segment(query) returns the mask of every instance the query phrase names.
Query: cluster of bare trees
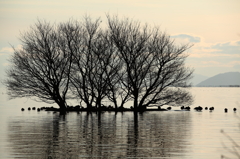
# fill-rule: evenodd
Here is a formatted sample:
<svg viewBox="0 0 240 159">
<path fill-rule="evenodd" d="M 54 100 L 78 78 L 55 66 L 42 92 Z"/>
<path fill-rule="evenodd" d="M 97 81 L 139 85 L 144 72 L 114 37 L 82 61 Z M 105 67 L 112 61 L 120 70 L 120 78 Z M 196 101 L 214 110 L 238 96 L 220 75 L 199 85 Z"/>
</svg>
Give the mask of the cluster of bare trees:
<svg viewBox="0 0 240 159">
<path fill-rule="evenodd" d="M 58 24 L 53 24 L 43 21 L 39 21 L 26 32 L 21 35 L 22 49 L 15 49 L 14 54 L 11 59 L 12 66 L 7 72 L 8 78 L 5 82 L 11 97 L 36 97 L 36 99 L 49 103 L 54 102 L 58 104 L 61 110 L 65 110 L 67 104 L 65 99 L 76 98 L 81 100 L 88 108 L 95 107 L 101 107 L 102 101 L 106 99 L 111 102 L 115 108 L 122 107 L 128 101 L 133 101 L 134 110 L 141 109 L 151 106 L 174 105 L 186 105 L 192 103 L 192 97 L 187 90 L 191 76 L 193 71 L 185 66 L 184 63 L 187 56 L 185 52 L 190 47 L 188 44 L 179 46 L 165 33 L 160 31 L 159 28 L 151 28 L 146 25 L 142 26 L 140 22 L 130 20 L 126 18 L 122 20 L 117 17 L 107 16 L 108 24 L 105 28 L 101 27 L 101 19 L 93 20 L 86 16 L 83 21 L 75 21 L 71 20 L 67 22 Z"/>
</svg>

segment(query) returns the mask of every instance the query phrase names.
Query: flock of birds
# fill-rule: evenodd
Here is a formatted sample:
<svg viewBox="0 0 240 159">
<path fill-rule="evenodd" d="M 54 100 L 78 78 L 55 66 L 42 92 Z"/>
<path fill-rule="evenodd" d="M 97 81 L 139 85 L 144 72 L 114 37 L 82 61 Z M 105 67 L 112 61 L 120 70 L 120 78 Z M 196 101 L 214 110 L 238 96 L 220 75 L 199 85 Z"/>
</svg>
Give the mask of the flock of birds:
<svg viewBox="0 0 240 159">
<path fill-rule="evenodd" d="M 28 106 L 28 110 L 32 110 L 30 109 L 35 110 L 36 110 L 36 107 L 31 107 L 33 108 L 29 107 Z M 21 111 L 24 111 L 26 109 L 22 108 L 21 107 Z M 40 111 L 42 109 L 38 108 L 37 107 L 37 111 Z"/>
<path fill-rule="evenodd" d="M 190 111 L 191 108 L 188 106 L 187 107 L 181 106 L 181 110 L 186 110 Z M 202 111 L 203 109 L 203 107 L 199 106 L 197 107 L 195 107 L 194 110 L 198 111 Z M 213 111 L 214 109 L 214 107 L 209 107 L 211 108 L 205 107 L 205 111 L 206 110 L 210 109 L 208 110 Z M 228 112 L 228 108 L 225 108 L 224 111 L 225 112 L 227 113 Z M 238 110 L 235 108 L 233 108 L 233 111 L 235 112 Z M 166 109 L 170 110 L 173 108 L 169 107 Z"/>
</svg>

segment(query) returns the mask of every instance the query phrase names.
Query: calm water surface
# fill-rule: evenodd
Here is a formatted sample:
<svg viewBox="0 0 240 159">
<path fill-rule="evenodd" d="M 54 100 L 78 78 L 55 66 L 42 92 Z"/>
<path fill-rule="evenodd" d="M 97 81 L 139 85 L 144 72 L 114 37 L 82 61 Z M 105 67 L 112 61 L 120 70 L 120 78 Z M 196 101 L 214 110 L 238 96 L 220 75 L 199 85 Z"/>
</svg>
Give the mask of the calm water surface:
<svg viewBox="0 0 240 159">
<path fill-rule="evenodd" d="M 34 158 L 60 158 L 64 159 L 71 158 L 73 159 L 78 158 L 185 158 L 190 159 L 195 158 L 199 159 L 214 158 L 219 158 L 223 155 L 233 158 L 238 158 L 226 149 L 233 147 L 233 142 L 220 131 L 222 130 L 232 138 L 236 143 L 240 143 L 240 129 L 239 125 L 240 121 L 238 118 L 240 114 L 240 88 L 192 88 L 191 91 L 195 97 L 195 102 L 191 107 L 200 106 L 207 107 L 214 106 L 215 110 L 211 112 L 204 110 L 202 112 L 190 111 L 175 111 L 180 109 L 177 107 L 171 111 L 163 112 L 147 112 L 140 114 L 135 114 L 131 112 L 117 113 L 118 114 L 105 112 L 100 114 L 83 112 L 79 113 L 74 112 L 69 113 L 65 116 L 61 116 L 57 113 L 49 112 L 25 111 L 21 113 L 20 108 L 48 106 L 43 103 L 37 103 L 27 99 L 15 100 L 7 100 L 6 94 L 1 93 L 0 104 L 0 122 L 1 126 L 0 137 L 0 158 Z M 224 107 L 229 108 L 228 113 L 224 113 Z M 235 113 L 231 110 L 235 107 L 239 110 Z"/>
</svg>

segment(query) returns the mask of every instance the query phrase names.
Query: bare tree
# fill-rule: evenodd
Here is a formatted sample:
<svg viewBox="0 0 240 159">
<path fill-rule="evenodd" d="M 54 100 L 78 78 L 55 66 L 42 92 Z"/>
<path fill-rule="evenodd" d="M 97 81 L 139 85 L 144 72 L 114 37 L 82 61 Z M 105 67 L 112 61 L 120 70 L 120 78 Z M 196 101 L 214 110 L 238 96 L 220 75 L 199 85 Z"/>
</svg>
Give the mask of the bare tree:
<svg viewBox="0 0 240 159">
<path fill-rule="evenodd" d="M 84 102 L 90 110 L 94 106 L 100 108 L 102 104 L 102 101 L 105 97 L 106 101 L 108 96 L 113 103 L 117 109 L 117 97 L 116 95 L 118 91 L 117 86 L 120 78 L 119 71 L 121 68 L 121 59 L 119 59 L 117 50 L 115 46 L 112 42 L 110 38 L 109 34 L 107 30 L 101 30 L 100 25 L 101 21 L 98 19 L 94 21 L 89 17 L 86 16 L 82 25 L 83 26 L 81 38 L 82 38 L 81 46 L 82 46 L 80 50 L 74 53 L 74 63 L 73 67 L 74 73 L 71 77 L 72 91 Z"/>
<path fill-rule="evenodd" d="M 115 108 L 119 108 L 117 107 L 123 108 L 124 104 L 130 99 L 130 92 L 127 86 L 123 86 L 125 85 L 121 82 L 124 80 L 122 79 L 126 77 L 126 73 L 124 68 L 123 67 L 124 62 L 120 55 L 119 57 L 119 52 L 117 48 L 111 38 L 111 35 L 109 31 L 108 31 L 104 33 L 104 39 L 106 42 L 107 47 L 108 45 L 108 51 L 106 51 L 105 56 L 105 58 L 103 60 L 106 66 L 105 72 L 106 76 L 107 86 L 107 90 L 106 94 L 109 100 L 114 104 Z M 120 103 L 117 102 L 120 101 Z"/>
<path fill-rule="evenodd" d="M 99 19 L 94 22 L 94 23 L 87 17 L 85 17 L 85 21 L 82 25 L 82 35 L 77 38 L 79 38 L 80 46 L 78 51 L 74 52 L 74 63 L 73 67 L 74 73 L 71 77 L 72 90 L 74 94 L 82 100 L 86 104 L 88 108 L 91 108 L 96 100 L 95 98 L 94 85 L 93 80 L 92 82 L 93 75 L 92 71 L 94 70 L 96 63 L 96 58 L 93 57 L 92 48 L 92 41 L 97 38 L 96 35 L 97 32 L 99 27 L 100 21 Z"/>
<path fill-rule="evenodd" d="M 104 99 L 111 101 L 116 108 L 121 107 L 128 101 L 132 99 L 135 110 L 142 110 L 149 106 L 174 105 L 191 104 L 192 98 L 186 89 L 190 86 L 187 81 L 191 78 L 192 70 L 183 65 L 187 56 L 184 52 L 191 46 L 187 45 L 179 46 L 175 45 L 173 40 L 168 36 L 157 28 L 150 29 L 147 25 L 142 27 L 140 23 L 126 19 L 122 21 L 115 17 L 107 16 L 108 20 L 108 28 L 104 29 L 100 27 L 101 21 L 98 19 L 94 21 L 89 17 L 86 16 L 83 22 L 71 21 L 57 25 L 51 25 L 48 23 L 39 21 L 33 26 L 29 32 L 24 33 L 21 37 L 23 48 L 19 50 L 16 50 L 11 60 L 12 64 L 12 68 L 7 71 L 8 78 L 5 82 L 12 98 L 19 97 L 37 97 L 36 99 L 46 102 L 58 104 L 63 113 L 66 108 L 66 99 L 73 97 L 78 98 L 86 104 L 90 109 L 94 106 L 100 108 Z"/>
<path fill-rule="evenodd" d="M 164 33 L 160 32 L 158 28 L 150 29 L 147 25 L 143 26 L 138 22 L 127 19 L 121 20 L 117 17 L 110 17 L 108 14 L 108 24 L 112 40 L 118 49 L 120 58 L 124 59 L 124 66 L 126 73 L 126 79 L 124 77 L 122 82 L 126 87 L 130 89 L 130 94 L 132 97 L 134 102 L 133 104 L 135 109 L 144 109 L 148 106 L 152 106 L 156 105 L 160 106 L 166 104 L 171 105 L 190 104 L 192 101 L 192 97 L 185 89 L 190 86 L 188 81 L 191 77 L 193 71 L 191 69 L 184 67 L 184 62 L 187 56 L 184 52 L 191 46 L 187 45 L 179 46 L 175 45 L 173 40 Z"/>
<path fill-rule="evenodd" d="M 66 107 L 66 99 L 69 86 L 71 69 L 72 64 L 73 50 L 72 51 L 73 46 L 72 37 L 74 37 L 76 33 L 76 30 L 74 26 L 69 24 L 72 22 L 63 23 L 58 25 L 51 25 L 46 22 L 38 21 L 31 29 L 31 30 L 22 34 L 20 39 L 22 42 L 22 49 L 14 49 L 14 54 L 10 60 L 12 66 L 7 72 L 8 78 L 5 82 L 9 92 L 10 98 L 23 97 L 38 97 L 33 99 L 49 103 L 56 103 L 59 105 L 61 112 L 64 112 Z"/>
</svg>

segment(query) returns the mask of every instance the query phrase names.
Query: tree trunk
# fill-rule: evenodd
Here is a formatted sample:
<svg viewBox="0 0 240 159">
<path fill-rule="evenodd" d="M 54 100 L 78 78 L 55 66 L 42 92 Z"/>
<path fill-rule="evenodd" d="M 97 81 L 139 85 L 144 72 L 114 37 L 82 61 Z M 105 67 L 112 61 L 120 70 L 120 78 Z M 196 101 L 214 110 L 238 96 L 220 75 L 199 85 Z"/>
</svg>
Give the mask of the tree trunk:
<svg viewBox="0 0 240 159">
<path fill-rule="evenodd" d="M 64 101 L 60 101 L 58 104 L 60 108 L 59 111 L 60 111 L 60 115 L 65 115 L 66 113 L 66 106 Z"/>
<path fill-rule="evenodd" d="M 87 102 L 87 109 L 91 110 L 92 109 L 92 105 Z"/>
<path fill-rule="evenodd" d="M 135 95 L 134 102 L 134 111 L 137 111 L 138 107 L 138 99 Z"/>
<path fill-rule="evenodd" d="M 117 103 L 116 97 L 115 99 L 114 97 L 113 102 L 116 110 L 118 108 Z"/>
<path fill-rule="evenodd" d="M 96 100 L 96 108 L 99 108 L 100 110 L 101 106 L 101 98 L 98 97 Z"/>
</svg>

